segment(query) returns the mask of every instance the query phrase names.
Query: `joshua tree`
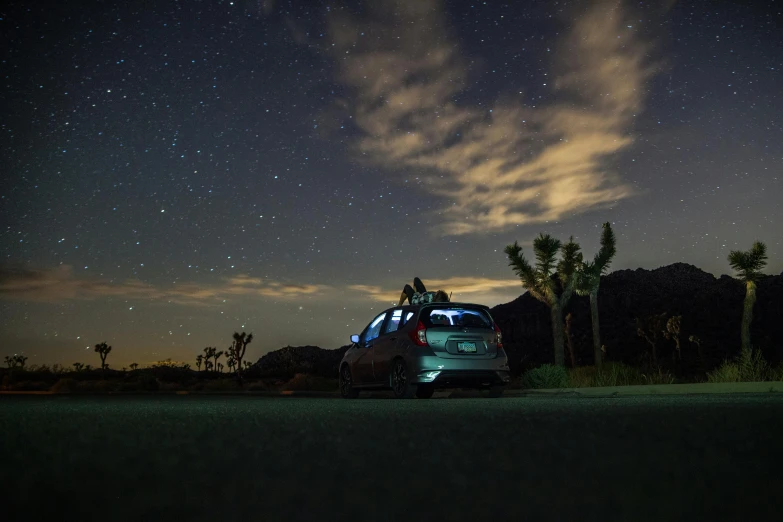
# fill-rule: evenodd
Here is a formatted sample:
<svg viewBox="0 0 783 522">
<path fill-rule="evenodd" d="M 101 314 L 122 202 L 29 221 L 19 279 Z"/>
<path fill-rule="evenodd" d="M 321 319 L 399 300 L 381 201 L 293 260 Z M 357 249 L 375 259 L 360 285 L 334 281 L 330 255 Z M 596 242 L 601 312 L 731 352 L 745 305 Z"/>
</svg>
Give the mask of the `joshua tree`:
<svg viewBox="0 0 783 522">
<path fill-rule="evenodd" d="M 637 335 L 644 338 L 651 347 L 651 358 L 653 367 L 658 369 L 657 348 L 657 344 L 660 334 L 665 333 L 667 312 L 660 314 L 648 316 L 642 320 L 637 318 L 636 322 L 637 330 Z"/>
<path fill-rule="evenodd" d="M 572 330 L 573 314 L 569 312 L 566 316 L 565 321 L 565 339 L 569 354 L 572 369 L 576 367 L 576 362 Z"/>
<path fill-rule="evenodd" d="M 196 358 L 196 362 L 198 370 L 201 371 L 201 367 L 204 361 L 204 355 L 199 354 Z"/>
<path fill-rule="evenodd" d="M 79 372 L 84 368 L 84 364 L 79 362 L 74 362 L 76 363 L 73 363 L 74 370 L 77 372 Z"/>
<path fill-rule="evenodd" d="M 249 361 L 244 361 L 242 364 L 244 369 L 247 370 L 251 368 L 252 367 L 252 363 L 248 362 Z"/>
<path fill-rule="evenodd" d="M 134 371 L 139 367 L 138 363 L 132 363 L 129 366 L 133 372 Z"/>
<path fill-rule="evenodd" d="M 224 351 L 215 351 L 213 355 L 214 361 L 214 365 L 215 369 L 219 372 L 221 371 L 222 366 L 223 365 L 218 363 L 218 359 L 224 354 Z"/>
<path fill-rule="evenodd" d="M 664 332 L 664 337 L 668 340 L 674 340 L 675 344 L 676 354 L 677 359 L 681 361 L 681 347 L 680 343 L 681 323 L 682 315 L 670 317 L 666 323 L 666 326 Z"/>
<path fill-rule="evenodd" d="M 8 368 L 11 369 L 18 367 L 24 369 L 28 357 L 18 354 L 11 356 L 5 356 L 5 362 Z"/>
<path fill-rule="evenodd" d="M 221 373 L 222 373 L 224 366 L 222 363 L 217 363 L 216 367 L 218 372 Z"/>
<path fill-rule="evenodd" d="M 105 361 L 108 355 L 111 351 L 112 347 L 105 342 L 101 342 L 103 343 L 95 344 L 94 351 L 100 355 L 101 361 L 102 378 L 103 378 L 105 370 L 108 366 Z"/>
<path fill-rule="evenodd" d="M 600 327 L 598 307 L 598 295 L 601 277 L 607 271 L 612 259 L 616 253 L 616 241 L 610 223 L 606 221 L 603 225 L 599 251 L 592 262 L 588 261 L 581 263 L 577 276 L 576 292 L 580 295 L 588 295 L 590 303 L 593 339 L 594 359 L 596 368 L 600 371 L 602 359 L 600 335 Z"/>
<path fill-rule="evenodd" d="M 701 339 L 695 335 L 690 335 L 688 339 L 689 341 L 697 346 L 697 351 L 700 361 L 704 362 L 703 361 L 703 354 L 701 346 Z"/>
<path fill-rule="evenodd" d="M 233 346 L 234 345 L 230 346 L 228 350 L 228 354 L 227 358 L 226 365 L 229 369 L 230 372 L 234 371 L 234 369 L 236 366 L 236 361 L 233 354 Z"/>
<path fill-rule="evenodd" d="M 506 247 L 504 251 L 510 260 L 509 264 L 522 281 L 523 285 L 531 295 L 548 306 L 550 310 L 554 342 L 554 357 L 556 366 L 564 366 L 564 340 L 562 311 L 570 299 L 576 282 L 575 271 L 582 262 L 579 244 L 573 242 L 573 237 L 565 244 L 549 235 L 540 234 L 534 241 L 533 246 L 536 259 L 535 269 L 531 266 L 522 253 L 522 249 L 517 242 Z M 556 283 L 553 277 L 555 268 L 560 282 L 559 295 Z M 560 263 L 555 263 L 558 251 L 562 252 Z"/>
<path fill-rule="evenodd" d="M 741 251 L 731 251 L 728 256 L 728 260 L 732 268 L 737 272 L 738 279 L 745 283 L 746 289 L 741 330 L 742 351 L 751 351 L 750 326 L 752 319 L 753 309 L 756 299 L 756 282 L 761 274 L 761 270 L 766 266 L 767 255 L 766 254 L 766 245 L 760 241 L 755 241 L 750 251 L 745 252 Z"/>
<path fill-rule="evenodd" d="M 253 334 L 251 332 L 250 334 L 234 332 L 233 337 L 234 340 L 232 344 L 229 352 L 236 364 L 236 371 L 239 382 L 242 383 L 243 358 L 246 351 L 246 346 L 252 342 L 253 338 Z"/>
<path fill-rule="evenodd" d="M 204 355 L 205 371 L 209 371 L 213 366 L 211 360 L 216 354 L 216 348 L 212 347 L 207 347 L 203 349 Z"/>
<path fill-rule="evenodd" d="M 184 363 L 181 367 L 183 370 L 188 371 L 191 369 L 191 365 L 187 363 Z"/>
</svg>

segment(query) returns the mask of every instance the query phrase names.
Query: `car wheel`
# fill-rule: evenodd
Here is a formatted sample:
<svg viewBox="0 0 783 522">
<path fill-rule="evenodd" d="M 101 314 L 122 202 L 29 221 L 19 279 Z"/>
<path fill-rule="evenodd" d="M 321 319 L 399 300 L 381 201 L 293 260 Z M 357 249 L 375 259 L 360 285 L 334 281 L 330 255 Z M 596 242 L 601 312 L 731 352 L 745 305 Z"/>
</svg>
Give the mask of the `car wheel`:
<svg viewBox="0 0 783 522">
<path fill-rule="evenodd" d="M 428 399 L 432 397 L 434 393 L 435 389 L 433 385 L 428 385 L 418 384 L 416 391 L 416 397 L 420 399 Z"/>
<path fill-rule="evenodd" d="M 391 386 L 393 393 L 396 398 L 405 399 L 413 398 L 416 394 L 417 386 L 411 383 L 407 370 L 407 366 L 403 359 L 396 359 L 393 365 L 391 373 Z"/>
<path fill-rule="evenodd" d="M 491 398 L 497 398 L 501 397 L 504 391 L 505 386 L 503 385 L 494 385 L 489 388 L 488 396 Z"/>
<path fill-rule="evenodd" d="M 343 398 L 351 399 L 358 398 L 359 392 L 353 385 L 352 377 L 349 365 L 345 364 L 341 369 L 339 376 L 339 384 L 340 392 Z"/>
</svg>

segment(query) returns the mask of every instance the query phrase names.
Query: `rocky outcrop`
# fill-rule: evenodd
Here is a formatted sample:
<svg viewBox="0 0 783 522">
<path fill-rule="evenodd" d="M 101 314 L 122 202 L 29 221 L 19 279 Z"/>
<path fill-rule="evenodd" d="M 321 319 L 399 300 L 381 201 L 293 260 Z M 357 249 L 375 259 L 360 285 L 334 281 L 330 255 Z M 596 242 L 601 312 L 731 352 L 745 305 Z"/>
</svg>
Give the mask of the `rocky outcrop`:
<svg viewBox="0 0 783 522">
<path fill-rule="evenodd" d="M 599 310 L 602 344 L 606 345 L 608 358 L 641 366 L 648 361 L 650 348 L 646 341 L 637 335 L 636 321 L 655 314 L 682 315 L 681 333 L 682 359 L 677 359 L 673 340 L 667 340 L 661 335 L 656 343 L 659 361 L 677 373 L 688 374 L 700 373 L 712 368 L 726 358 L 736 355 L 740 348 L 740 327 L 745 289 L 743 283 L 729 276 L 716 277 L 688 264 L 679 263 L 652 270 L 621 270 L 602 277 L 599 295 Z M 528 366 L 553 361 L 551 322 L 547 307 L 526 293 L 514 301 L 494 307 L 491 312 L 502 330 L 513 370 L 517 372 Z M 761 349 L 768 361 L 778 363 L 783 355 L 783 274 L 776 276 L 765 276 L 759 281 L 751 335 L 753 344 Z M 572 328 L 577 364 L 593 364 L 593 357 L 589 302 L 587 297 L 574 296 L 565 311 L 573 314 Z M 695 344 L 688 341 L 690 334 L 701 339 L 701 357 Z"/>
<path fill-rule="evenodd" d="M 338 365 L 349 346 L 344 346 L 338 349 L 328 350 L 315 346 L 288 346 L 268 353 L 261 357 L 253 366 L 253 370 L 258 372 L 259 376 L 263 378 L 270 378 L 289 379 L 298 373 L 330 378 L 336 378 L 338 374 Z"/>
</svg>

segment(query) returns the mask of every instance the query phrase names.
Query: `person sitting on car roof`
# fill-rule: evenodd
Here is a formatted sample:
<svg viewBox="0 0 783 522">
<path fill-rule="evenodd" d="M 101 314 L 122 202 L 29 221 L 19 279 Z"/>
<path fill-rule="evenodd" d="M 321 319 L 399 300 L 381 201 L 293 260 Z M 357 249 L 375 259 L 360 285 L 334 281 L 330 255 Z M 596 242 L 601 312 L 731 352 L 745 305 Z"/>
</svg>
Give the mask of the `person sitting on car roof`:
<svg viewBox="0 0 783 522">
<path fill-rule="evenodd" d="M 406 300 L 412 305 L 436 302 L 449 302 L 450 300 L 449 296 L 442 289 L 435 292 L 428 292 L 425 287 L 420 278 L 416 277 L 414 279 L 414 285 L 415 289 L 408 284 L 404 286 L 398 305 L 401 306 Z"/>
</svg>

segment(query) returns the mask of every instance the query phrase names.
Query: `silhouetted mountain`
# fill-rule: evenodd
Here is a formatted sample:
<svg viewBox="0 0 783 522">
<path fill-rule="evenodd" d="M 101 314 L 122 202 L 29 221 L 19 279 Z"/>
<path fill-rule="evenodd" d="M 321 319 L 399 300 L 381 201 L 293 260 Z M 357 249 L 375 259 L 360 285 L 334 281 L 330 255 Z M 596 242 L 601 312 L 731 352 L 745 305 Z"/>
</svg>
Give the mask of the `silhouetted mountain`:
<svg viewBox="0 0 783 522">
<path fill-rule="evenodd" d="M 602 342 L 607 348 L 607 358 L 638 365 L 646 361 L 649 345 L 637 334 L 636 319 L 663 313 L 682 316 L 681 334 L 682 362 L 673 363 L 674 342 L 661 338 L 657 344 L 659 360 L 678 373 L 693 374 L 712 368 L 725 358 L 735 356 L 740 350 L 740 329 L 745 288 L 743 283 L 727 275 L 718 278 L 691 265 L 678 263 L 653 270 L 620 270 L 602 277 L 599 293 L 599 312 Z M 494 307 L 492 313 L 502 332 L 512 368 L 516 373 L 528 366 L 553 361 L 550 309 L 526 293 L 514 301 Z M 769 362 L 777 363 L 783 355 L 783 304 L 783 274 L 776 276 L 764 276 L 759 280 L 751 334 L 753 345 L 760 348 Z M 563 317 L 570 311 L 573 315 L 573 334 L 577 363 L 581 365 L 593 364 L 593 356 L 589 301 L 587 297 L 574 296 L 564 312 Z M 695 345 L 687 340 L 691 334 L 701 338 L 704 360 L 700 361 Z"/>
</svg>

